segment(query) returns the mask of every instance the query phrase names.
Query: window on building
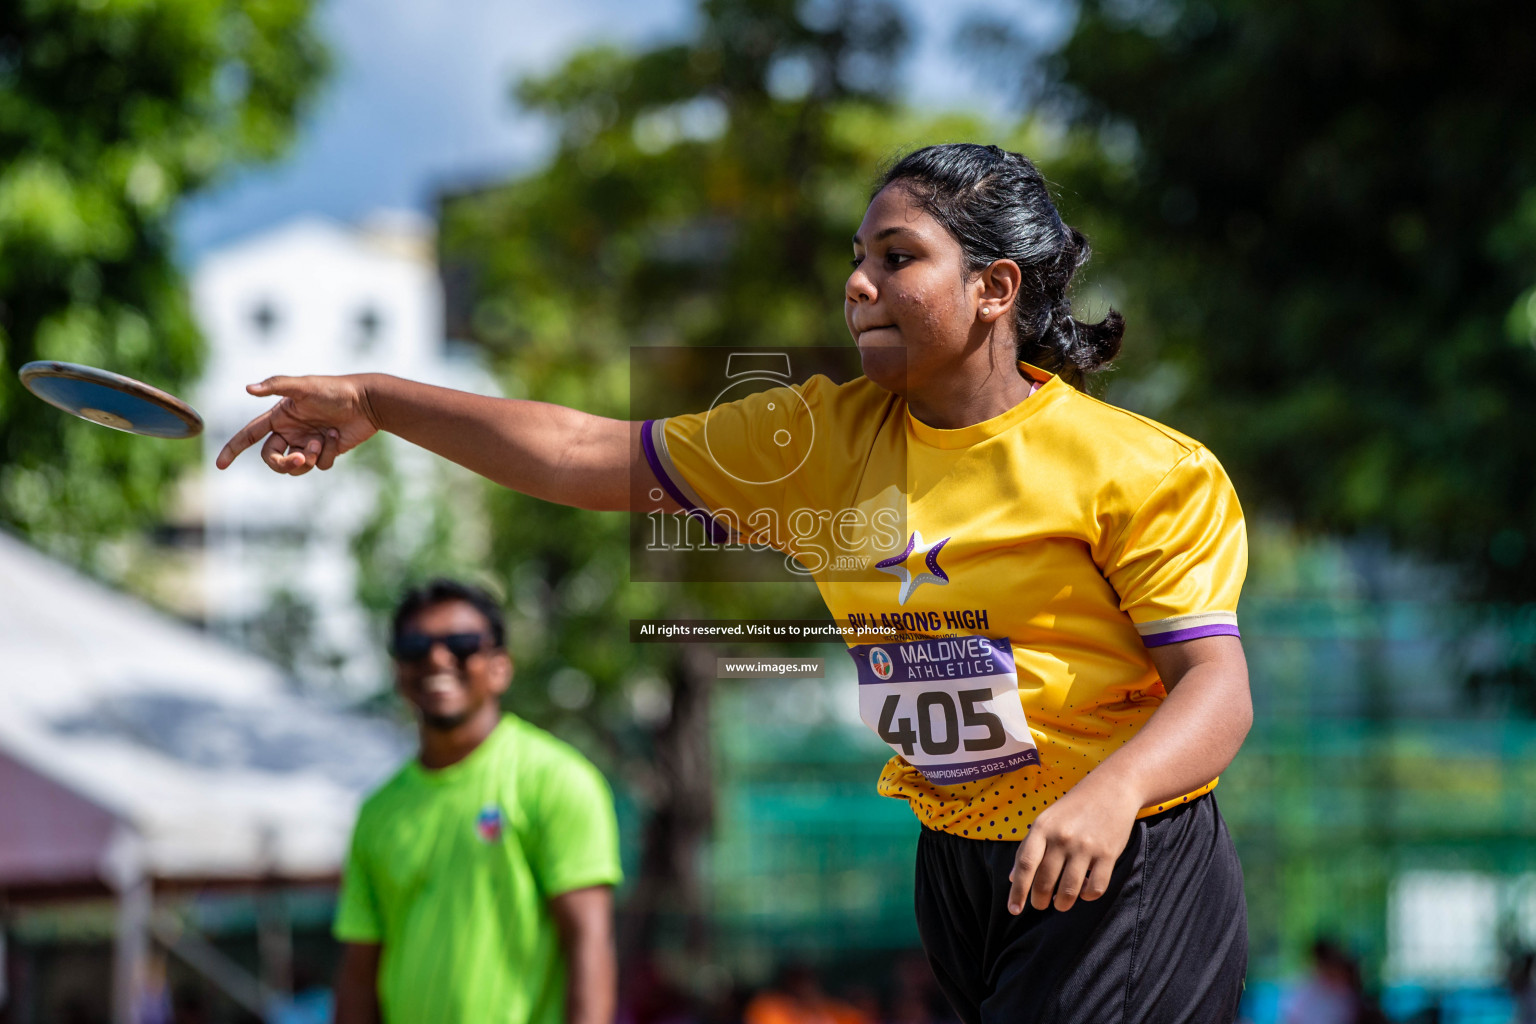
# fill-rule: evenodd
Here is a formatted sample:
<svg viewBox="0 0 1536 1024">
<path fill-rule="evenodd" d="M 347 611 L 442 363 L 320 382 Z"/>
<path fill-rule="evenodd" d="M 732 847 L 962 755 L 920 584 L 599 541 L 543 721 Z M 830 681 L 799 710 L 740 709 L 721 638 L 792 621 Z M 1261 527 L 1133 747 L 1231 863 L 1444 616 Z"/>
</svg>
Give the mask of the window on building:
<svg viewBox="0 0 1536 1024">
<path fill-rule="evenodd" d="M 356 349 L 360 352 L 369 352 L 375 348 L 384 331 L 385 321 L 383 316 L 375 306 L 367 305 L 356 315 Z"/>
<path fill-rule="evenodd" d="M 281 313 L 271 300 L 263 299 L 256 304 L 250 314 L 250 319 L 258 340 L 265 342 L 272 340 L 281 324 Z"/>
</svg>

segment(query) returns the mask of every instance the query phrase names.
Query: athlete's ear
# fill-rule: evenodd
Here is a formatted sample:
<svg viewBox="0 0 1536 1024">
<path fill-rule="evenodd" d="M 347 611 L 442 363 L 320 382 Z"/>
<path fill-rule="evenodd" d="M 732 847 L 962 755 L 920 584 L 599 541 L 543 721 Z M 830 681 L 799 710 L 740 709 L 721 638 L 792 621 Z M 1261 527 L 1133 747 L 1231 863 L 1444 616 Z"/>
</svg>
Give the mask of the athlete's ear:
<svg viewBox="0 0 1536 1024">
<path fill-rule="evenodd" d="M 1008 259 L 1002 259 L 993 262 L 979 273 L 973 287 L 977 318 L 990 323 L 1003 317 L 1011 308 L 1018 296 L 1022 280 L 1022 273 L 1017 263 Z"/>
<path fill-rule="evenodd" d="M 498 695 L 504 693 L 509 689 L 511 681 L 515 673 L 514 665 L 509 654 L 504 651 L 497 651 L 492 656 L 493 660 L 490 669 L 490 683 L 492 692 Z"/>
</svg>

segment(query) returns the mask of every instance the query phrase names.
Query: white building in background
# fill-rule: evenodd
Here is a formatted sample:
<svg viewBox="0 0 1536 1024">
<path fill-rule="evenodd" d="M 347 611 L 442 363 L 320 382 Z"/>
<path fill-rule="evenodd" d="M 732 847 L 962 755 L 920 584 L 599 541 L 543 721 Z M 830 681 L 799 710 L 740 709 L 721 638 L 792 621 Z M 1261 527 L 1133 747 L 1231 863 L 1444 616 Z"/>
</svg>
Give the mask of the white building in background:
<svg viewBox="0 0 1536 1024">
<path fill-rule="evenodd" d="M 333 682 L 352 695 L 369 692 L 384 680 L 385 659 L 356 599 L 358 576 L 351 545 L 378 505 L 375 478 L 348 455 L 332 471 L 295 478 L 275 476 L 251 450 L 223 473 L 212 468 L 214 457 L 230 435 L 273 403 L 247 394 L 244 387 L 272 375 L 333 374 L 375 371 L 484 392 L 491 382 L 470 360 L 449 358 L 443 334 L 443 302 L 430 223 L 411 213 L 376 214 L 358 228 L 316 218 L 300 218 L 215 251 L 196 265 L 190 278 L 195 312 L 209 345 L 209 359 L 194 402 L 206 421 L 204 478 L 191 517 L 202 522 L 204 542 L 200 577 L 201 616 L 219 633 L 249 642 L 284 619 L 273 610 L 285 607 L 296 631 L 300 676 Z M 434 476 L 431 457 L 391 437 L 385 443 L 407 489 L 429 490 Z M 414 496 L 402 495 L 408 510 Z"/>
</svg>

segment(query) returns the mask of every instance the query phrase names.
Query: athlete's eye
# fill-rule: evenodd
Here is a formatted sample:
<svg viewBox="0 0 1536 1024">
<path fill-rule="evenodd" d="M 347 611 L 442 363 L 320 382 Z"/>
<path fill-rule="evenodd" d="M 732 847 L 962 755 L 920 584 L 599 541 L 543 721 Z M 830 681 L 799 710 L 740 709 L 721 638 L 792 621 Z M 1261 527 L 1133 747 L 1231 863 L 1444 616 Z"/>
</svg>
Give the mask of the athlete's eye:
<svg viewBox="0 0 1536 1024">
<path fill-rule="evenodd" d="M 888 265 L 895 267 L 900 267 L 914 258 L 910 254 L 891 252 L 886 254 L 886 261 Z"/>
<path fill-rule="evenodd" d="M 850 260 L 850 269 L 857 269 L 863 260 L 863 257 L 856 256 Z"/>
</svg>

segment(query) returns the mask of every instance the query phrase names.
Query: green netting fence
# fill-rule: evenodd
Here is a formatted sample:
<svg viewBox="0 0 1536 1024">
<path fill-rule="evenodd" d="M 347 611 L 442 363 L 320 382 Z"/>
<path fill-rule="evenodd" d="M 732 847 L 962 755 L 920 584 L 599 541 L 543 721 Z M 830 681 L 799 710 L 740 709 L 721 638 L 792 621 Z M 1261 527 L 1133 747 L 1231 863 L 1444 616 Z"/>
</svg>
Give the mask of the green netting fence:
<svg viewBox="0 0 1536 1024">
<path fill-rule="evenodd" d="M 1506 691 L 1470 683 L 1536 651 L 1536 608 L 1497 608 L 1429 602 L 1245 600 L 1242 627 L 1252 675 L 1256 720 L 1250 738 L 1217 793 L 1243 858 L 1248 887 L 1253 978 L 1295 974 L 1312 938 L 1324 933 L 1354 948 L 1374 979 L 1391 972 L 1390 904 L 1394 881 L 1413 871 L 1472 872 L 1513 881 L 1536 870 L 1536 723 Z M 915 946 L 911 872 L 917 826 L 903 804 L 876 796 L 873 785 L 886 749 L 856 721 L 854 686 L 838 648 L 828 647 L 829 680 L 722 684 L 717 692 L 715 735 L 719 772 L 719 825 L 707 862 L 716 947 L 728 961 L 755 962 L 787 956 L 815 959 Z M 1504 907 L 1493 926 L 1506 947 L 1526 942 L 1517 907 Z"/>
</svg>

